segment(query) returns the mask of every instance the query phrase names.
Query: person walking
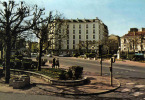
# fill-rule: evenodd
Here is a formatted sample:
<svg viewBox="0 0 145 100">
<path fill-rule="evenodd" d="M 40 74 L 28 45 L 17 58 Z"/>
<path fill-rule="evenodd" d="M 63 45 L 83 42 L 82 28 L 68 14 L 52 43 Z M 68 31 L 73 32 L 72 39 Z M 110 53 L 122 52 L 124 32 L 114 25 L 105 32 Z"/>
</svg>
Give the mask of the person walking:
<svg viewBox="0 0 145 100">
<path fill-rule="evenodd" d="M 56 67 L 59 68 L 59 58 L 57 58 L 56 63 Z"/>
<path fill-rule="evenodd" d="M 56 61 L 54 57 L 53 60 L 52 68 L 55 68 L 55 65 Z"/>
</svg>

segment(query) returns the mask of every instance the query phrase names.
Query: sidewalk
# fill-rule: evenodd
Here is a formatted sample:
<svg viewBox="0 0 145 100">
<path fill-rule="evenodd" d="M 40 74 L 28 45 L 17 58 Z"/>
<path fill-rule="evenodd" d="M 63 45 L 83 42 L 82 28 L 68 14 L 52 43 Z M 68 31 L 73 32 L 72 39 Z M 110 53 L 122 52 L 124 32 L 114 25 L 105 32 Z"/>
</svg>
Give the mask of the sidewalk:
<svg viewBox="0 0 145 100">
<path fill-rule="evenodd" d="M 78 86 L 72 86 L 74 87 L 69 86 L 65 86 L 51 85 L 45 81 L 39 78 L 38 78 L 31 76 L 31 84 L 35 84 L 37 86 L 32 86 L 25 89 L 14 89 L 7 84 L 4 84 L 3 81 L 5 80 L 0 79 L 0 92 L 17 93 L 31 94 L 35 94 L 40 95 L 38 94 L 44 95 L 48 95 L 54 93 L 52 94 L 73 95 L 91 95 L 96 94 L 94 95 L 100 94 L 107 93 L 115 90 L 119 88 L 120 86 L 119 80 L 113 79 L 113 86 L 110 85 L 110 77 L 108 76 L 98 76 L 94 75 L 90 72 L 84 72 L 84 77 L 88 77 L 89 80 L 90 78 L 90 83 L 84 85 Z M 43 66 L 43 68 L 51 68 L 51 63 L 50 65 L 47 61 L 46 65 L 48 66 Z M 63 68 L 67 68 L 66 66 L 62 66 Z"/>
<path fill-rule="evenodd" d="M 112 91 L 115 90 L 120 87 L 120 83 L 117 81 L 119 80 L 113 79 L 113 86 L 110 85 L 110 77 L 102 76 L 90 76 L 86 75 L 90 80 L 91 82 L 89 84 L 78 86 L 70 87 L 72 86 L 65 86 L 51 85 L 43 80 L 42 79 L 31 76 L 31 84 L 36 84 L 36 88 L 35 86 L 32 86 L 26 89 L 14 89 L 7 84 L 3 84 L 2 80 L 1 79 L 0 86 L 0 92 L 17 93 L 31 94 L 35 94 L 39 95 L 40 93 L 43 94 L 44 91 L 44 96 L 45 95 L 50 94 L 50 93 L 66 95 L 88 95 L 97 94 L 95 95 L 100 94 L 107 93 Z M 41 91 L 42 92 L 37 92 L 39 91 L 40 91 L 39 89 L 41 89 Z M 42 90 L 43 90 L 44 90 L 43 93 Z M 36 92 L 34 91 L 38 91 Z"/>
</svg>

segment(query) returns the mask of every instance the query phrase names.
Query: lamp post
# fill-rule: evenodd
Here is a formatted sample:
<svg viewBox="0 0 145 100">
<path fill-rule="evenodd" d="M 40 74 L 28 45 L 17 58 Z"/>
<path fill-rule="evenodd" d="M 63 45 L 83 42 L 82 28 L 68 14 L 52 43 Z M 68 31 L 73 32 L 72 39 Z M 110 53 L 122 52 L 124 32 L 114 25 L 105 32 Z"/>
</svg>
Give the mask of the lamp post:
<svg viewBox="0 0 145 100">
<path fill-rule="evenodd" d="M 119 46 L 117 53 L 117 59 L 120 59 L 120 51 L 121 47 Z"/>
</svg>

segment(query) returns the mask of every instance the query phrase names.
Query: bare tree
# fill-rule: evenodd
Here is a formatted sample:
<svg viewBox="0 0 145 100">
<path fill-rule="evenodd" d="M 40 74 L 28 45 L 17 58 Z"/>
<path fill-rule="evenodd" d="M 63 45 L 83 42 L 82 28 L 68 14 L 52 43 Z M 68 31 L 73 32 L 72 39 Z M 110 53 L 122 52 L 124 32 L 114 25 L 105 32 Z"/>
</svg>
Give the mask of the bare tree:
<svg viewBox="0 0 145 100">
<path fill-rule="evenodd" d="M 43 13 L 44 9 L 37 9 L 37 7 L 36 5 L 32 7 L 27 6 L 24 2 L 20 2 L 18 5 L 15 1 L 10 1 L 8 2 L 0 2 L 1 9 L 0 10 L 0 28 L 5 31 L 4 32 L 0 34 L 2 34 L 5 45 L 6 58 L 5 62 L 6 66 L 5 82 L 8 83 L 9 83 L 10 75 L 10 61 L 11 49 L 13 41 L 17 41 L 16 40 L 17 35 L 23 33 L 25 31 L 32 29 L 35 25 L 44 22 L 42 21 L 40 22 L 39 20 L 41 16 Z"/>
<path fill-rule="evenodd" d="M 42 20 L 46 20 L 46 21 L 45 23 L 41 23 L 41 25 L 36 25 L 34 29 L 35 33 L 37 37 L 38 39 L 39 37 L 39 53 L 38 68 L 39 72 L 41 69 L 41 61 L 42 53 L 46 50 L 52 45 L 52 46 L 55 44 L 48 41 L 53 41 L 56 40 L 56 41 L 56 43 L 59 39 L 59 38 L 62 39 L 59 37 L 57 37 L 61 35 L 58 34 L 58 30 L 62 27 L 61 26 L 64 20 L 61 19 L 61 15 L 57 14 L 53 16 L 51 11 L 49 14 L 49 17 L 48 17 L 44 19 L 40 19 Z M 58 40 L 57 40 L 55 39 L 58 39 Z"/>
<path fill-rule="evenodd" d="M 88 40 L 84 41 L 80 41 L 80 43 L 78 45 L 80 49 L 83 48 L 85 48 L 87 53 L 88 53 L 89 47 L 92 46 L 97 45 L 97 42 L 95 41 Z"/>
</svg>

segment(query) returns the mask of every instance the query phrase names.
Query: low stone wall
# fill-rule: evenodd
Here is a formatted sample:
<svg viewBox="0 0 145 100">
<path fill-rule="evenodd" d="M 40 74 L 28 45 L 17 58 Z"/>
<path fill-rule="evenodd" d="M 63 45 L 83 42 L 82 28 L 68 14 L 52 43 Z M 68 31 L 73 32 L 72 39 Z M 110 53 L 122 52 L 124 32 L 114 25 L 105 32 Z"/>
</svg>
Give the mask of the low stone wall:
<svg viewBox="0 0 145 100">
<path fill-rule="evenodd" d="M 69 86 L 76 86 L 85 84 L 87 81 L 88 80 L 87 77 L 82 78 L 84 79 L 76 80 L 51 80 L 52 83 L 50 84 L 56 85 Z"/>
<path fill-rule="evenodd" d="M 25 75 L 15 76 L 17 75 L 13 76 L 12 75 L 12 79 L 11 77 L 9 81 L 9 86 L 11 86 L 15 89 L 20 89 L 25 87 L 26 86 L 30 85 L 30 76 Z"/>
<path fill-rule="evenodd" d="M 47 82 L 48 82 L 53 85 L 57 85 L 66 86 L 76 86 L 86 84 L 87 81 L 88 83 L 88 79 L 89 78 L 85 77 L 79 80 L 56 80 L 49 77 L 45 75 L 33 72 L 29 71 L 25 71 L 13 69 L 10 70 L 16 72 L 20 73 L 24 73 L 38 77 L 43 79 Z"/>
</svg>

